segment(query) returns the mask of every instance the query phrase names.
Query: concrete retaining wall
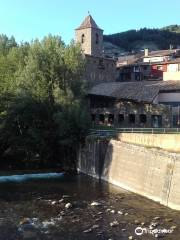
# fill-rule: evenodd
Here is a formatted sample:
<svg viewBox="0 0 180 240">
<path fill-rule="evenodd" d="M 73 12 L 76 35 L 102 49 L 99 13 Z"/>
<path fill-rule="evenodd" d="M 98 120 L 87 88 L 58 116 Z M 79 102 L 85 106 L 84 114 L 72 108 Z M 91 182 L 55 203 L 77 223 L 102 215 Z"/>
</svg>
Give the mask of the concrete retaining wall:
<svg viewBox="0 0 180 240">
<path fill-rule="evenodd" d="M 180 209 L 180 154 L 167 152 L 134 145 L 115 140 L 111 140 L 108 144 L 99 140 L 94 140 L 86 143 L 86 146 L 81 151 L 79 158 L 79 170 L 94 177 L 100 178 L 118 186 L 142 195 L 159 202 L 164 205 L 168 206 L 175 209 Z"/>
<path fill-rule="evenodd" d="M 180 154 L 180 134 L 150 134 L 144 133 L 146 134 L 140 133 L 121 133 L 118 135 L 118 139 L 123 142 L 135 144 L 149 147 L 153 147 L 158 148 L 171 152 L 179 152 Z"/>
</svg>

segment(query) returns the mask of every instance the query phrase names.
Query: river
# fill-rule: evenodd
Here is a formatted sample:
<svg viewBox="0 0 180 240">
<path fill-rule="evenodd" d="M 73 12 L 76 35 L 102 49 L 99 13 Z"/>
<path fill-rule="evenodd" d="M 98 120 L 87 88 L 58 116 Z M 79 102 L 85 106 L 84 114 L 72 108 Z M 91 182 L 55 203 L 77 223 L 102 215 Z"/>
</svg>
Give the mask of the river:
<svg viewBox="0 0 180 240">
<path fill-rule="evenodd" d="M 59 176 L 58 178 L 36 179 L 27 179 L 23 181 L 2 181 L 0 184 L 0 240 L 19 240 L 23 239 L 36 240 L 46 239 L 57 240 L 98 240 L 141 239 L 145 240 L 163 237 L 163 239 L 172 239 L 176 240 L 180 239 L 180 212 L 172 210 L 152 201 L 114 186 L 83 175 L 71 176 Z M 135 233 L 135 228 L 138 235 Z"/>
</svg>

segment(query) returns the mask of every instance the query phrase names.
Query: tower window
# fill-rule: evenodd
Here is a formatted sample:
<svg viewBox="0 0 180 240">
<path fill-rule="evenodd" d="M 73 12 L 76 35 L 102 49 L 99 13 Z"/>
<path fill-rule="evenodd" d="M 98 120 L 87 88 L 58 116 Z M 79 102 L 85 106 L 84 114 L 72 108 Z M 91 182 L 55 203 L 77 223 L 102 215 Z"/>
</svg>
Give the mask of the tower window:
<svg viewBox="0 0 180 240">
<path fill-rule="evenodd" d="M 84 43 L 85 41 L 85 36 L 86 35 L 82 34 L 81 39 L 81 43 Z"/>
<path fill-rule="evenodd" d="M 99 36 L 96 32 L 96 44 L 100 43 L 99 42 Z"/>
</svg>

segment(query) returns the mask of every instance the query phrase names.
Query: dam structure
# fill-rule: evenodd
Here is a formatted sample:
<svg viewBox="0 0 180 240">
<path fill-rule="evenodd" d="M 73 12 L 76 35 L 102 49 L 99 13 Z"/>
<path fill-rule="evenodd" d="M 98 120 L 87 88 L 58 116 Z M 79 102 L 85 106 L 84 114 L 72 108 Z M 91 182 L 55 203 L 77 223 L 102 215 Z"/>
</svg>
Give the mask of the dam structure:
<svg viewBox="0 0 180 240">
<path fill-rule="evenodd" d="M 87 137 L 85 145 L 80 149 L 78 163 L 78 170 L 83 173 L 99 179 L 101 179 L 125 189 L 141 195 L 158 202 L 173 209 L 180 210 L 180 190 L 179 186 L 180 182 L 180 134 L 160 134 L 126 133 L 119 133 L 116 138 L 106 139 L 108 138 Z"/>
</svg>

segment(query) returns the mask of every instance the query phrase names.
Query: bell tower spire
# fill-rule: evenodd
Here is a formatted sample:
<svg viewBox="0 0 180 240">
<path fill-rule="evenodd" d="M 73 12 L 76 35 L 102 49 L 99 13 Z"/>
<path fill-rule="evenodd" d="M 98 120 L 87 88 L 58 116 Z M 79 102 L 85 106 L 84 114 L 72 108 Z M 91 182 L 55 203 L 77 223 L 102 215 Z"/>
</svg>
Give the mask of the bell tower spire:
<svg viewBox="0 0 180 240">
<path fill-rule="evenodd" d="M 98 26 L 88 11 L 88 15 L 84 20 L 80 26 L 75 30 L 76 39 L 76 43 L 77 42 L 81 44 L 81 47 L 85 55 L 86 54 L 101 57 L 103 52 L 103 30 L 98 27 Z"/>
</svg>

